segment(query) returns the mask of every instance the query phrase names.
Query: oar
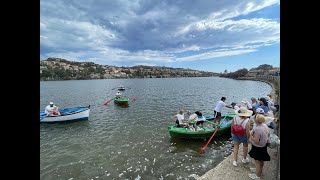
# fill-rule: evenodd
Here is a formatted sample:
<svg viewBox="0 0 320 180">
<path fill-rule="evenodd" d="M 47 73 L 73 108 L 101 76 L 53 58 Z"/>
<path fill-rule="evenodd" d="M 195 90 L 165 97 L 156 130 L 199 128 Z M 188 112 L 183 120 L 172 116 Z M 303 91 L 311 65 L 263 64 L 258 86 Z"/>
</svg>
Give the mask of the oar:
<svg viewBox="0 0 320 180">
<path fill-rule="evenodd" d="M 103 104 L 106 105 L 113 100 L 113 98 L 111 99 L 105 103 Z"/>
<path fill-rule="evenodd" d="M 219 126 L 223 123 L 220 123 L 218 127 L 217 126 L 214 132 L 206 144 L 206 145 L 201 148 L 198 152 L 199 154 L 203 153 L 203 152 L 205 149 L 207 147 L 214 136 L 219 128 L 221 127 Z M 225 118 L 224 117 L 223 122 L 226 118 L 226 115 Z"/>
</svg>

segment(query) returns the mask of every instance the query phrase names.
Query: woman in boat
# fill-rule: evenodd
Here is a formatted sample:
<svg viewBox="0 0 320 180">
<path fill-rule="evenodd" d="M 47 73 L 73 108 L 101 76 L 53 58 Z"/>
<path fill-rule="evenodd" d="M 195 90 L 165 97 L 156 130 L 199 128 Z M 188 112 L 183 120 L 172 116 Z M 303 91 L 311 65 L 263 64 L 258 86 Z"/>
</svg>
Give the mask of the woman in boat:
<svg viewBox="0 0 320 180">
<path fill-rule="evenodd" d="M 234 152 L 233 150 L 234 158 L 233 165 L 237 167 L 238 154 L 239 146 L 242 142 L 243 146 L 243 155 L 244 159 L 241 161 L 244 163 L 250 162 L 249 161 L 248 157 L 247 159 L 248 149 L 248 140 L 250 136 L 250 122 L 248 117 L 250 117 L 251 116 L 253 112 L 244 107 L 242 107 L 237 110 L 235 110 L 236 116 L 233 118 L 231 128 L 231 132 L 232 138 L 234 145 Z"/>
<path fill-rule="evenodd" d="M 197 115 L 197 119 L 195 124 L 194 125 L 195 130 L 197 131 L 199 125 L 200 127 L 200 124 L 202 128 L 203 126 L 203 124 L 206 120 L 204 116 L 203 116 L 201 112 L 197 111 L 194 113 Z"/>
<path fill-rule="evenodd" d="M 184 122 L 184 112 L 185 111 L 181 110 L 177 113 L 179 114 L 174 115 L 174 117 L 176 120 L 177 127 L 188 127 L 187 123 Z"/>
<path fill-rule="evenodd" d="M 264 165 L 264 161 L 270 161 L 270 157 L 267 151 L 267 143 L 269 131 L 269 129 L 265 123 L 265 118 L 262 114 L 257 114 L 254 119 L 254 120 L 257 125 L 250 134 L 250 142 L 252 143 L 252 147 L 249 153 L 250 157 L 255 159 L 255 162 L 256 168 L 250 168 L 251 171 L 256 173 L 254 174 L 249 174 L 250 179 L 260 179 L 262 171 Z"/>
</svg>

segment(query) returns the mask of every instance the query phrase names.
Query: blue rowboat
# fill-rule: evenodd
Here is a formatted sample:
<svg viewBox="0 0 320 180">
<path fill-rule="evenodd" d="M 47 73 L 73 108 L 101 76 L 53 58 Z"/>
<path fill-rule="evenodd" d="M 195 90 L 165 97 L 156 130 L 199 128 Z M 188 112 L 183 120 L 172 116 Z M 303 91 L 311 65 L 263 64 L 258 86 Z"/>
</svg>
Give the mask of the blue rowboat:
<svg viewBox="0 0 320 180">
<path fill-rule="evenodd" d="M 62 109 L 59 109 L 60 115 L 46 116 L 47 115 L 43 112 L 45 111 L 40 111 L 40 122 L 58 122 L 75 121 L 84 120 L 88 120 L 90 111 L 90 105 L 87 107 L 78 107 Z"/>
</svg>

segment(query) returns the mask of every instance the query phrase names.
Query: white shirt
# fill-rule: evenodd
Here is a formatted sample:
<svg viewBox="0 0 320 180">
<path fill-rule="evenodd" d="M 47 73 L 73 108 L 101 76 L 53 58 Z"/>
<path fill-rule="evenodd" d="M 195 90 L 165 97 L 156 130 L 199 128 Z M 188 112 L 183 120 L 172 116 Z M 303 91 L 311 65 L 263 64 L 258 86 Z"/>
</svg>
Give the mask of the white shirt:
<svg viewBox="0 0 320 180">
<path fill-rule="evenodd" d="M 218 102 L 215 108 L 213 109 L 217 112 L 220 112 L 221 114 L 221 112 L 224 106 L 225 108 L 226 104 L 227 103 L 225 103 L 221 100 L 219 101 Z"/>
<path fill-rule="evenodd" d="M 116 96 L 121 96 L 121 94 L 122 93 L 118 92 L 117 91 Z"/>
<path fill-rule="evenodd" d="M 179 124 L 183 124 L 182 120 L 184 120 L 184 114 L 180 115 L 182 114 L 177 114 L 176 116 L 179 122 Z"/>
<path fill-rule="evenodd" d="M 58 108 L 54 105 L 51 107 L 49 104 L 45 109 L 45 114 L 49 114 L 52 113 L 55 108 Z M 50 111 L 52 112 L 49 112 Z"/>
</svg>

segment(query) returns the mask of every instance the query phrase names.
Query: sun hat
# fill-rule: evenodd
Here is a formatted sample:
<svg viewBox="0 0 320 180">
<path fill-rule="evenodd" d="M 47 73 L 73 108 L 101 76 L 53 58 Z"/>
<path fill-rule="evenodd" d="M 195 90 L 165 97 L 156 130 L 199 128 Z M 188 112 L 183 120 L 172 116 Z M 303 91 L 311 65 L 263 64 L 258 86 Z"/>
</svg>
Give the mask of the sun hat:
<svg viewBox="0 0 320 180">
<path fill-rule="evenodd" d="M 248 109 L 244 107 L 240 107 L 239 109 L 235 110 L 235 113 L 239 116 L 246 116 L 247 117 L 252 115 L 253 113 L 253 111 L 249 110 Z"/>
<path fill-rule="evenodd" d="M 55 103 L 52 102 L 49 103 L 50 105 Z"/>
</svg>

